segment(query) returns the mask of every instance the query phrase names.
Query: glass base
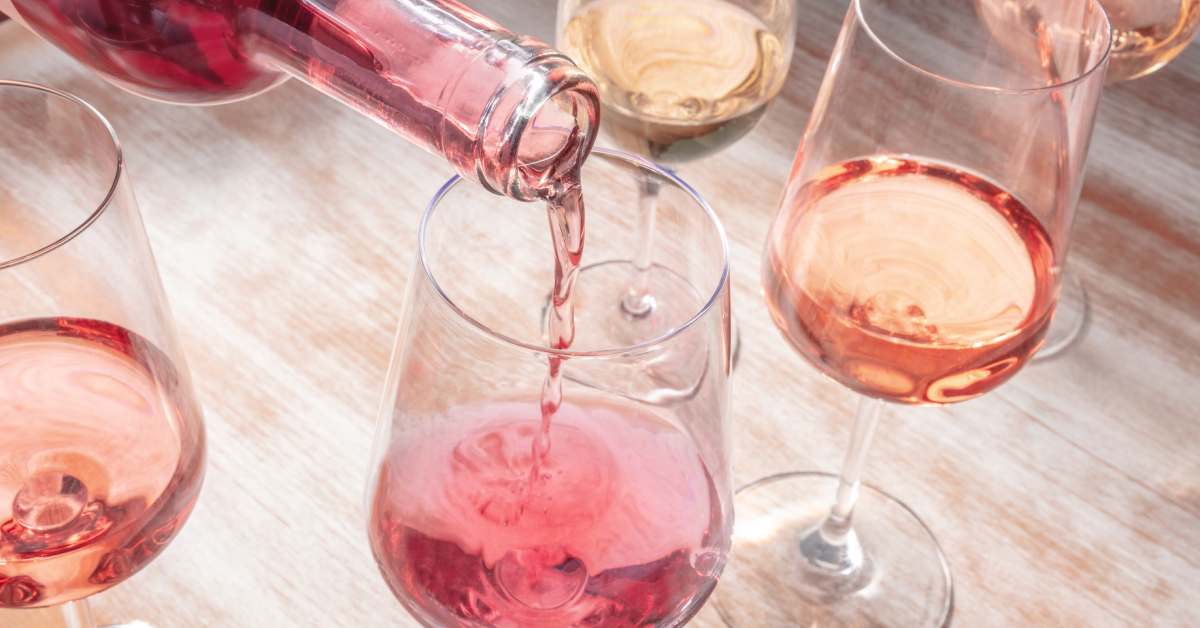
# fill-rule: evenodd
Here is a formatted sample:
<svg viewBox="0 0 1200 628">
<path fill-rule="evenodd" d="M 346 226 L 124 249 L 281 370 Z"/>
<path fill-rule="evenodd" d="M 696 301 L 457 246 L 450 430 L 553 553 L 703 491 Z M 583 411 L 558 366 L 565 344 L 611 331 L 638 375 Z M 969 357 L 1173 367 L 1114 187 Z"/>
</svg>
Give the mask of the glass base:
<svg viewBox="0 0 1200 628">
<path fill-rule="evenodd" d="M 788 626 L 817 626 L 824 628 L 859 626 L 903 626 L 907 628 L 928 628 L 949 626 L 953 607 L 953 590 L 949 566 L 939 545 L 926 525 L 905 504 L 869 485 L 862 484 L 854 517 L 854 532 L 862 545 L 863 561 L 861 569 L 840 573 L 814 566 L 801 550 L 804 541 L 825 520 L 838 485 L 838 476 L 817 472 L 795 472 L 768 476 L 738 490 L 735 501 L 735 526 L 732 553 L 714 595 L 715 606 L 728 627 Z"/>
<path fill-rule="evenodd" d="M 154 628 L 153 624 L 138 620 L 114 623 L 97 623 L 91 611 L 88 597 L 54 606 L 32 608 L 0 609 L 0 626 L 7 628 Z"/>
<path fill-rule="evenodd" d="M 1042 345 L 1034 357 L 1034 361 L 1046 360 L 1061 354 L 1082 338 L 1090 320 L 1090 301 L 1087 290 L 1077 274 L 1067 271 L 1053 318 Z"/>
</svg>

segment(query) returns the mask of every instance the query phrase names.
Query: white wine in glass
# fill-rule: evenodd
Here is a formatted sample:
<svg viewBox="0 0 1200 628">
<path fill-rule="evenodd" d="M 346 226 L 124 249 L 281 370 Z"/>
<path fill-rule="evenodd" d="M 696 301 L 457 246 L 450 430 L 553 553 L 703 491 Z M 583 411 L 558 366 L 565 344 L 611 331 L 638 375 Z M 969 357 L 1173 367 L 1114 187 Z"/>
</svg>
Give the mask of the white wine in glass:
<svg viewBox="0 0 1200 628">
<path fill-rule="evenodd" d="M 750 133 L 782 86 L 790 63 L 795 37 L 795 0 L 560 0 L 558 10 L 558 46 L 594 79 L 600 92 L 606 135 L 621 148 L 669 165 L 710 157 Z M 676 316 L 676 303 L 687 297 L 670 293 L 673 283 L 651 262 L 658 189 L 647 180 L 640 191 L 633 266 L 638 270 L 621 293 L 611 297 L 622 306 L 614 309 L 607 327 L 631 329 L 655 311 L 668 318 Z M 740 343 L 735 323 L 732 344 L 735 365 Z"/>
<path fill-rule="evenodd" d="M 1162 68 L 1181 53 L 1195 36 L 1200 23 L 1200 0 L 1102 0 L 1101 4 L 1106 12 L 1112 25 L 1113 35 L 1106 82 L 1112 84 L 1146 76 Z M 1044 360 L 1061 354 L 1083 336 L 1090 317 L 1090 303 L 1087 290 L 1073 266 L 1065 265 L 1058 308 L 1035 359 Z M 1024 23 L 1039 24 L 1042 31 L 1050 32 L 1044 22 L 1042 1 L 1038 0 L 976 0 L 976 11 L 993 32 L 1010 34 L 1002 44 L 1008 51 L 1036 64 L 1040 63 L 1039 38 L 1032 34 L 1011 36 L 1014 25 Z M 1053 64 L 1045 67 L 1047 81 L 1055 82 L 1055 68 Z"/>
<path fill-rule="evenodd" d="M 1104 5 L 1114 26 L 1114 38 L 1108 78 L 1111 83 L 1137 78 L 1153 73 L 1178 56 L 1192 40 L 1200 26 L 1200 0 L 1105 0 Z"/>
<path fill-rule="evenodd" d="M 558 45 L 598 82 L 605 111 L 604 126 L 620 146 L 663 162 L 676 163 L 701 158 L 718 152 L 748 133 L 762 116 L 769 101 L 780 91 L 790 59 L 789 30 L 774 29 L 764 21 L 771 18 L 727 0 L 600 0 L 583 6 L 567 20 Z"/>
</svg>

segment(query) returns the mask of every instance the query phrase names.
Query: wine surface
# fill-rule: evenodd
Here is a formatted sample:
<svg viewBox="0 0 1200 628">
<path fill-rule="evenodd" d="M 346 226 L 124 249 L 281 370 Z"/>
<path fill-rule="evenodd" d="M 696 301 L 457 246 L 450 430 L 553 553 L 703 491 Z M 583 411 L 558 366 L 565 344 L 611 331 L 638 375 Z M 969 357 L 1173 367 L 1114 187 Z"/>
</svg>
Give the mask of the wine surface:
<svg viewBox="0 0 1200 628">
<path fill-rule="evenodd" d="M 1034 215 L 1013 196 L 984 178 L 952 166 L 900 157 L 882 156 L 856 160 L 828 168 L 789 197 L 770 234 L 764 282 L 770 311 L 777 325 L 808 360 L 839 382 L 864 394 L 905 403 L 949 403 L 978 396 L 1010 378 L 1037 348 L 1049 322 L 1056 293 L 1054 257 L 1048 235 Z"/>
<path fill-rule="evenodd" d="M 753 13 L 724 0 L 603 0 L 587 5 L 566 24 L 559 45 L 597 82 L 605 109 L 605 127 L 623 147 L 667 162 L 699 158 L 722 149 L 748 132 L 764 113 L 767 102 L 781 89 L 788 64 L 787 48 Z"/>
<path fill-rule="evenodd" d="M 166 356 L 144 339 L 119 326 L 87 319 L 47 318 L 0 325 L 0 517 L 0 607 L 46 606 L 85 597 L 118 583 L 142 568 L 168 544 L 192 510 L 203 478 L 204 442 L 201 419 L 186 387 Z"/>
<path fill-rule="evenodd" d="M 504 401 L 453 408 L 421 432 L 394 444 L 384 460 L 372 502 L 370 536 L 376 559 L 391 588 L 413 613 L 431 625 L 564 626 L 618 626 L 675 625 L 696 611 L 711 591 L 724 559 L 724 520 L 712 481 L 690 437 L 650 411 L 633 405 L 572 398 L 557 409 L 550 432 L 552 444 L 542 461 L 537 489 L 530 492 L 531 444 L 542 430 L 539 403 Z"/>
</svg>

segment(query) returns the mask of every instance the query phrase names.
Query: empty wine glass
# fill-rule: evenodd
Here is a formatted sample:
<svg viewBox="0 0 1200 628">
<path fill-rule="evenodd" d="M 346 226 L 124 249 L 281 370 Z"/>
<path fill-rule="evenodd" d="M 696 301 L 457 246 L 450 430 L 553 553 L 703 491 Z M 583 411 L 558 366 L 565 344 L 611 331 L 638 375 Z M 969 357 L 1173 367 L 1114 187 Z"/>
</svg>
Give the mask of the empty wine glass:
<svg viewBox="0 0 1200 628">
<path fill-rule="evenodd" d="M 1040 20 L 1011 21 L 1010 30 L 995 31 L 971 4 L 914 0 L 852 0 L 766 247 L 764 286 L 772 319 L 797 351 L 825 375 L 862 395 L 841 474 L 785 473 L 761 479 L 737 491 L 734 548 L 716 602 L 728 624 L 748 626 L 942 626 L 949 622 L 953 598 L 949 566 L 930 530 L 902 501 L 859 481 L 884 400 L 905 404 L 948 404 L 980 396 L 1012 377 L 1038 348 L 1052 316 L 1110 45 L 1109 21 L 1097 2 L 1036 1 Z M 1037 40 L 1035 49 L 1010 44 L 1021 39 Z"/>
<path fill-rule="evenodd" d="M 69 627 L 86 628 L 93 626 L 85 599 L 127 579 L 156 557 L 174 537 L 190 514 L 201 487 L 205 454 L 204 427 L 126 174 L 120 147 L 109 123 L 88 104 L 69 94 L 27 83 L 0 81 L 0 206 L 4 227 L 0 235 L 0 354 L 0 586 L 0 609 L 59 606 Z"/>
<path fill-rule="evenodd" d="M 791 59 L 795 33 L 795 0 L 560 0 L 558 6 L 558 44 L 596 83 L 601 94 L 604 133 L 620 148 L 672 166 L 714 155 L 750 132 L 782 87 Z M 634 330 L 625 319 L 637 319 L 658 308 L 677 308 L 675 297 L 648 262 L 654 237 L 658 188 L 650 179 L 643 182 L 637 206 L 642 234 L 634 243 L 633 257 L 643 272 L 611 298 L 621 305 L 609 314 L 612 327 Z M 740 345 L 736 324 L 733 328 L 735 363 Z"/>
<path fill-rule="evenodd" d="M 575 334 L 569 349 L 553 349 L 542 333 L 547 291 L 555 280 L 546 215 L 540 208 L 500 198 L 455 177 L 439 191 L 424 214 L 419 233 L 419 251 L 383 397 L 368 499 L 370 544 L 382 575 L 405 608 L 424 625 L 570 626 L 681 625 L 703 605 L 725 563 L 732 520 L 728 443 L 729 296 L 726 242 L 714 214 L 696 193 L 672 174 L 634 156 L 597 149 L 582 168 L 582 187 L 588 206 L 586 246 L 575 286 Z M 625 211 L 647 179 L 661 188 L 653 267 L 672 277 L 680 307 L 656 312 L 635 336 L 594 323 L 608 315 L 611 281 L 626 281 L 636 270 L 628 256 L 630 241 L 637 235 L 636 220 Z M 559 365 L 565 372 L 560 406 L 544 415 L 542 381 Z"/>
</svg>

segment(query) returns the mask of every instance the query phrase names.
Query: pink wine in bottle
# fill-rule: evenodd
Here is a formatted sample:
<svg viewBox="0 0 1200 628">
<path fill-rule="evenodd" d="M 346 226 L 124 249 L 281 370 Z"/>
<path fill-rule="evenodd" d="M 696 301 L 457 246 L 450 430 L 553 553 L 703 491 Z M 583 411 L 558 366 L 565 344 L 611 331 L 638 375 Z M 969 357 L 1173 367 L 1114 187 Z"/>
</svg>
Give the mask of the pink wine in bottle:
<svg viewBox="0 0 1200 628">
<path fill-rule="evenodd" d="M 516 199 L 533 200 L 539 187 L 537 179 L 546 171 L 567 172 L 585 158 L 597 130 L 599 101 L 594 84 L 566 57 L 539 41 L 518 36 L 455 0 L 0 0 L 1 10 L 119 86 L 161 101 L 197 104 L 220 103 L 250 97 L 293 76 L 352 107 L 423 148 L 445 157 L 463 176 Z M 556 145 L 532 149 L 524 133 L 546 126 L 534 123 L 543 115 L 554 117 L 565 110 L 579 129 L 560 135 Z M 575 132 L 588 138 L 584 142 L 572 141 Z M 530 172 L 530 163 L 544 162 Z"/>
<path fill-rule="evenodd" d="M 143 338 L 119 326 L 88 319 L 44 318 L 0 325 L 0 497 L 0 608 L 52 605 L 89 596 L 130 577 L 164 549 L 190 514 L 202 483 L 204 452 L 202 421 L 187 386 L 164 354 Z"/>
<path fill-rule="evenodd" d="M 500 401 L 454 408 L 419 433 L 396 442 L 385 455 L 371 503 L 370 536 L 375 557 L 389 585 L 413 614 L 429 625 L 563 626 L 621 626 L 678 625 L 696 612 L 713 588 L 727 551 L 725 520 L 712 480 L 690 437 L 665 419 L 640 406 L 582 397 L 564 401 L 554 414 L 549 433 L 553 444 L 541 461 L 536 490 L 529 490 L 532 444 L 542 430 L 542 409 L 537 401 Z"/>
</svg>

